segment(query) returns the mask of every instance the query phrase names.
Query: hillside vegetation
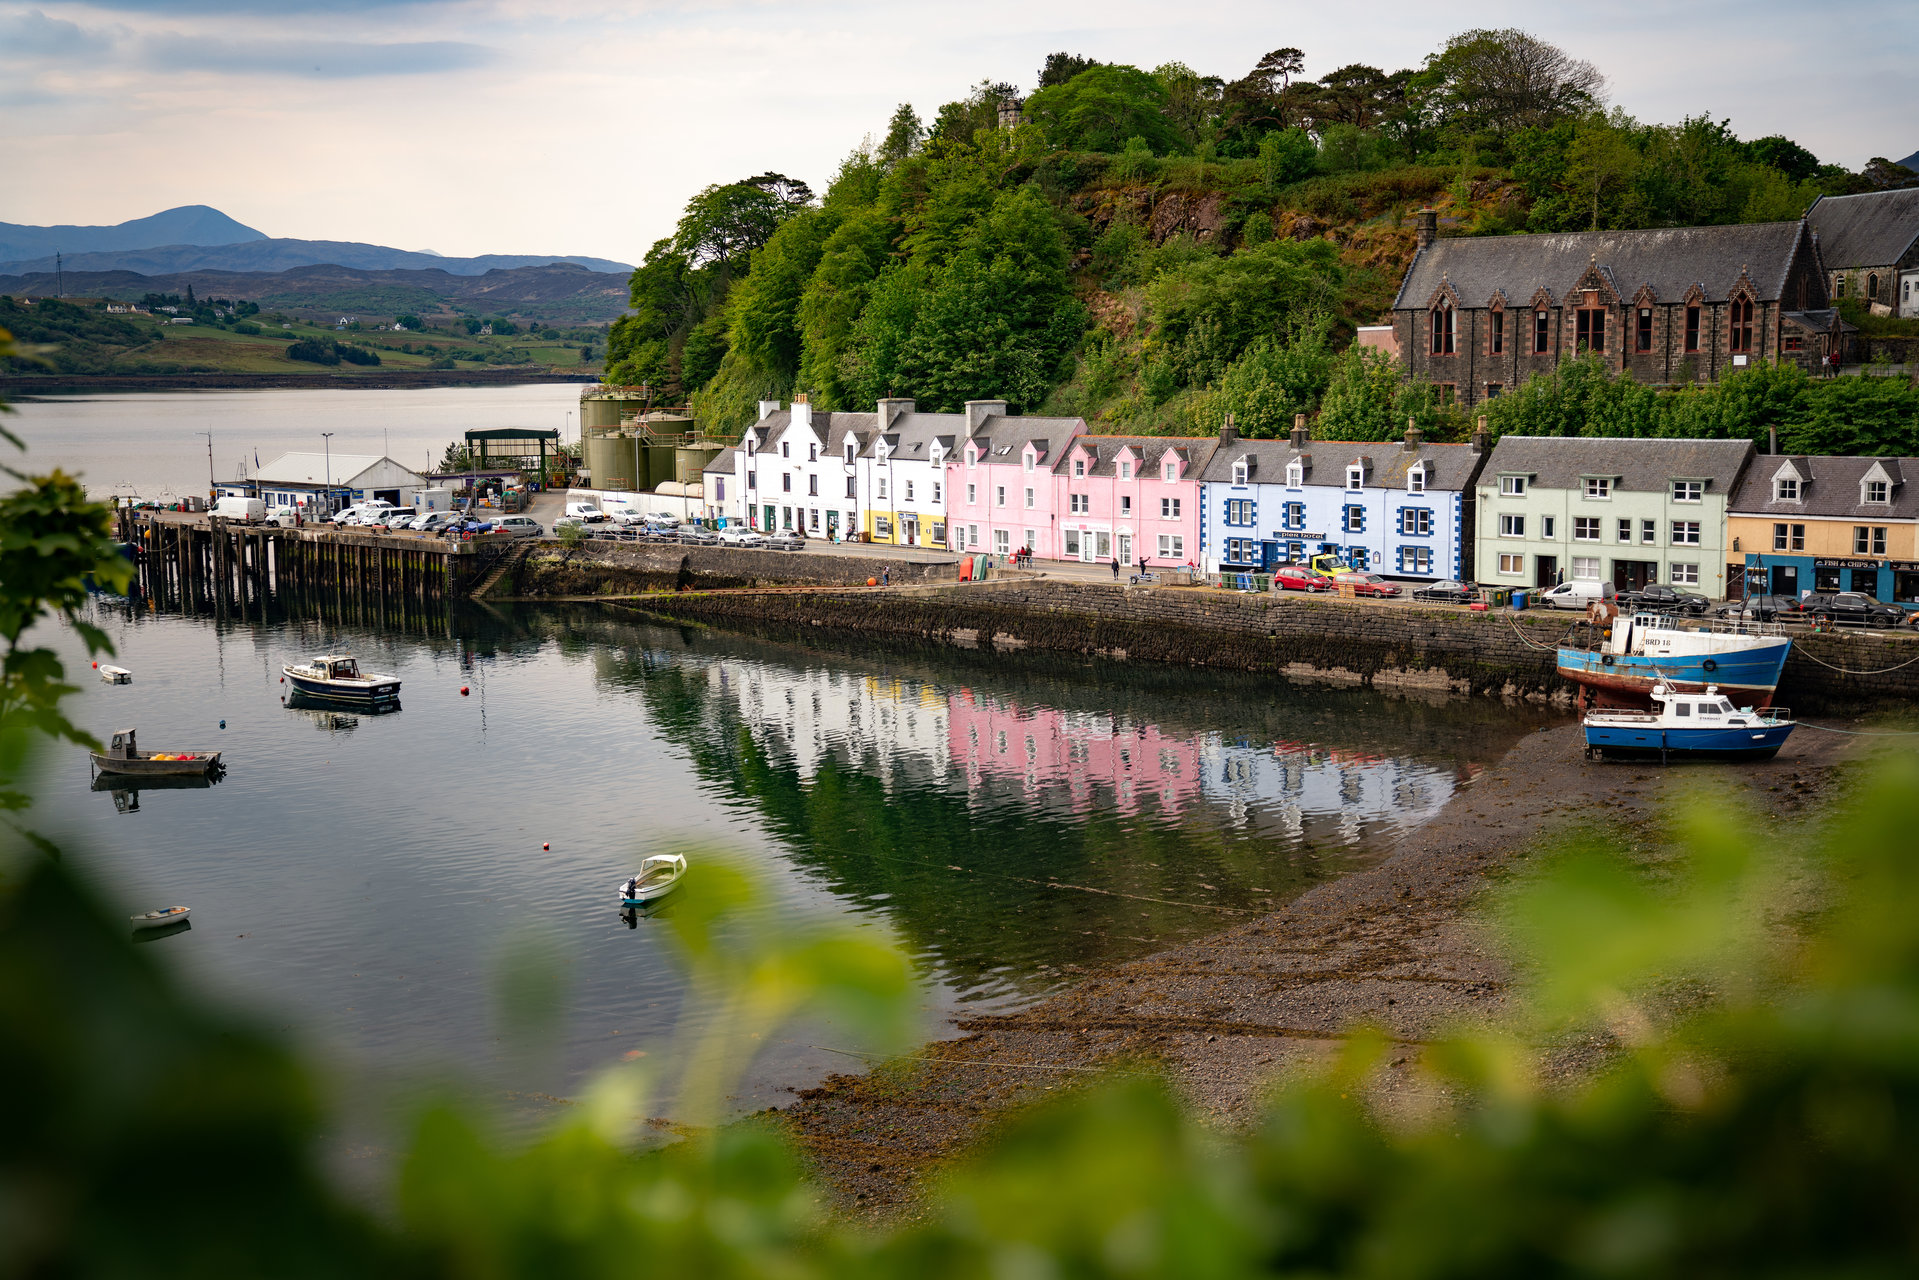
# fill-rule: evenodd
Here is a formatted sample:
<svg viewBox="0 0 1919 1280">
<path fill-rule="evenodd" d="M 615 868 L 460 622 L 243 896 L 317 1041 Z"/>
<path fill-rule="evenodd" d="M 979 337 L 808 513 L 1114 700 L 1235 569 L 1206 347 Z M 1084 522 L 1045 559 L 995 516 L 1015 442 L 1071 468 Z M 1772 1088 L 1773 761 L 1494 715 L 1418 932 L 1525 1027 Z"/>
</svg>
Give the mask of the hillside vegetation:
<svg viewBox="0 0 1919 1280">
<path fill-rule="evenodd" d="M 856 408 L 893 394 L 948 412 L 969 398 L 1004 397 L 1022 411 L 1073 413 L 1125 431 L 1213 431 L 1227 411 L 1251 435 L 1282 431 L 1297 411 L 1316 415 L 1320 435 L 1382 439 L 1413 418 L 1443 436 L 1464 429 L 1456 414 L 1382 358 L 1350 345 L 1353 326 L 1381 319 L 1414 248 L 1413 214 L 1426 203 L 1440 209 L 1444 235 L 1796 219 L 1815 196 L 1902 184 L 1916 175 L 1877 159 L 1860 174 L 1826 164 L 1786 137 L 1744 140 L 1710 116 L 1651 126 L 1606 109 L 1599 70 L 1520 31 L 1469 31 L 1407 71 L 1349 65 L 1308 80 L 1301 50 L 1277 49 L 1232 81 L 1171 63 L 1146 71 L 1062 53 L 1048 57 L 1032 94 L 989 82 L 923 120 L 901 105 L 881 139 L 853 150 L 821 196 L 777 172 L 703 190 L 631 278 L 632 311 L 609 335 L 608 381 L 652 384 L 722 431 L 745 425 L 758 399 L 806 392 L 822 408 Z"/>
</svg>

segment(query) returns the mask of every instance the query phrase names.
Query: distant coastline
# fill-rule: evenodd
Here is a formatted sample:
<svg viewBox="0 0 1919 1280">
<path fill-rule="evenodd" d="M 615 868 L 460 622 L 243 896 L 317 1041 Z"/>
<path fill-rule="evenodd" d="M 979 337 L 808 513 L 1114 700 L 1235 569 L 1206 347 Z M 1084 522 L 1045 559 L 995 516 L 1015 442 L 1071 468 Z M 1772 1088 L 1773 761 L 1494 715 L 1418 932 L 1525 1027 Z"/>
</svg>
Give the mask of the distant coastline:
<svg viewBox="0 0 1919 1280">
<path fill-rule="evenodd" d="M 480 370 L 390 370 L 347 373 L 207 373 L 156 375 L 100 375 L 54 374 L 0 376 L 0 393 L 12 399 L 105 392 L 193 391 L 203 390 L 354 389 L 381 390 L 571 382 L 585 384 L 599 382 L 597 376 L 545 368 L 516 368 Z"/>
</svg>

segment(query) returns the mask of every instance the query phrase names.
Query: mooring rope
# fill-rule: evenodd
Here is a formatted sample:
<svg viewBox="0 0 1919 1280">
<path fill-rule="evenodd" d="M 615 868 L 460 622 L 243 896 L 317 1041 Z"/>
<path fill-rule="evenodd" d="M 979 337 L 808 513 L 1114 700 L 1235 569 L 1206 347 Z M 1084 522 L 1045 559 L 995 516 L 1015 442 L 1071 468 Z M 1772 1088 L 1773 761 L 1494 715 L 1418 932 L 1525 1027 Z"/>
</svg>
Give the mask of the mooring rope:
<svg viewBox="0 0 1919 1280">
<path fill-rule="evenodd" d="M 1816 724 L 1805 721 L 1794 721 L 1801 727 L 1851 736 L 1919 736 L 1919 731 L 1878 731 L 1850 730 Z"/>
<path fill-rule="evenodd" d="M 1868 671 L 1855 670 L 1841 667 L 1824 661 L 1806 649 L 1795 646 L 1801 655 L 1838 673 L 1859 676 L 1866 676 L 1890 673 L 1919 662 L 1919 655 L 1902 663 L 1889 667 Z"/>
</svg>

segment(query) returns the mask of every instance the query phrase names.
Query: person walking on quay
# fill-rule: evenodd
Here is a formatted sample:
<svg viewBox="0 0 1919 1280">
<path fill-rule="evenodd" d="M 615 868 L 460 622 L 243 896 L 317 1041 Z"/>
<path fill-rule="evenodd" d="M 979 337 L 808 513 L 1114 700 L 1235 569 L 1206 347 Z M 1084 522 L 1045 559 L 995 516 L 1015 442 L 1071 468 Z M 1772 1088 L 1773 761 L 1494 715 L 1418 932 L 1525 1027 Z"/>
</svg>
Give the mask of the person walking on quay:
<svg viewBox="0 0 1919 1280">
<path fill-rule="evenodd" d="M 890 568 L 883 568 L 881 576 L 881 586 L 890 586 Z"/>
<path fill-rule="evenodd" d="M 1142 578 L 1146 575 L 1149 557 L 1143 554 L 1139 559 L 1138 563 L 1139 567 L 1139 573 Z"/>
</svg>

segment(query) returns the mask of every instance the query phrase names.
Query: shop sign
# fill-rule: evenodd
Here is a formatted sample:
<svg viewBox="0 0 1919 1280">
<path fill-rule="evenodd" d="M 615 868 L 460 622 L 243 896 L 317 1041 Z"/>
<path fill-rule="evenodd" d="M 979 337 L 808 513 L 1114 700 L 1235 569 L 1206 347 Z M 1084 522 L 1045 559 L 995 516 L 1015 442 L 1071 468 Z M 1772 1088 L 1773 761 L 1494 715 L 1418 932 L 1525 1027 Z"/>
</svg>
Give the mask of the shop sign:
<svg viewBox="0 0 1919 1280">
<path fill-rule="evenodd" d="M 1862 569 L 1877 569 L 1886 565 L 1885 561 L 1870 559 L 1839 559 L 1817 558 L 1814 562 L 1815 568 Z"/>
</svg>

